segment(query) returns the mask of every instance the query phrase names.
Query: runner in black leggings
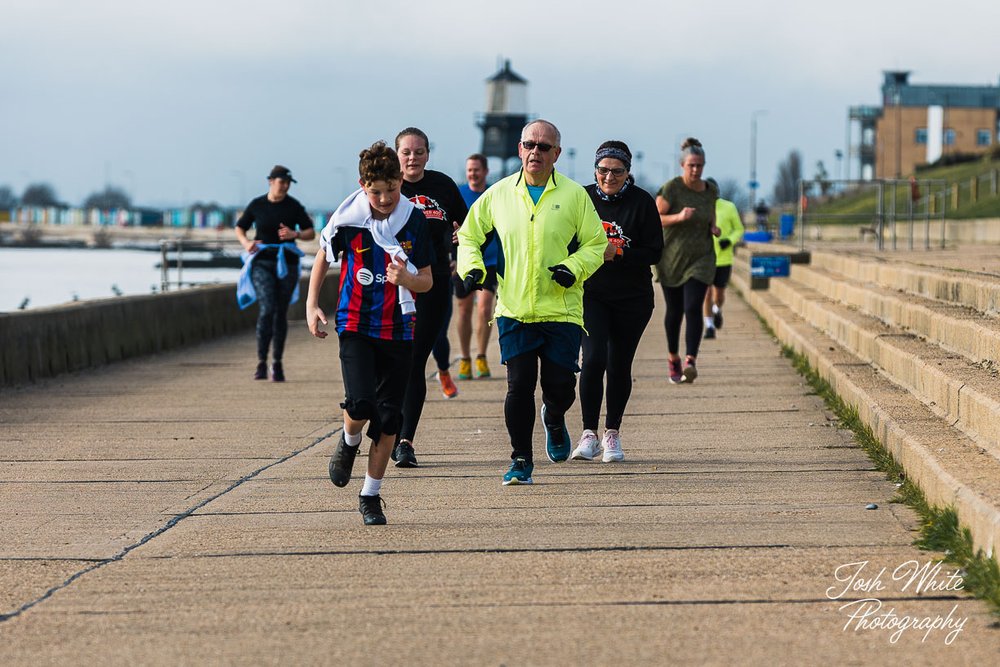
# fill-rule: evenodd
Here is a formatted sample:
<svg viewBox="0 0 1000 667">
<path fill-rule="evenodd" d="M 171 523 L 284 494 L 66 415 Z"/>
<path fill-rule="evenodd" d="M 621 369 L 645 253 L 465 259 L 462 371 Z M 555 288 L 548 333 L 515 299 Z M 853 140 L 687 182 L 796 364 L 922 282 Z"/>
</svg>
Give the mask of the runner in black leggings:
<svg viewBox="0 0 1000 667">
<path fill-rule="evenodd" d="M 250 277 L 260 309 L 256 327 L 258 362 L 254 376 L 256 380 L 267 380 L 267 362 L 269 346 L 273 352 L 272 379 L 278 383 L 285 380 L 282 361 L 287 329 L 287 312 L 295 288 L 299 280 L 299 251 L 295 249 L 295 239 L 309 240 L 316 237 L 312 221 L 301 204 L 287 193 L 291 183 L 296 182 L 286 167 L 276 164 L 268 176 L 269 188 L 268 193 L 252 200 L 247 206 L 236 224 L 236 236 L 251 258 Z M 279 276 L 279 252 L 283 254 L 287 273 L 283 278 Z M 255 238 L 251 242 L 246 233 L 251 227 L 255 227 Z"/>
<path fill-rule="evenodd" d="M 685 336 L 685 352 L 692 359 L 696 359 L 699 350 L 703 332 L 702 305 L 709 286 L 696 279 L 691 279 L 679 286 L 671 287 L 661 283 L 661 289 L 665 299 L 666 309 L 664 324 L 669 349 L 676 354 L 679 350 L 681 324 L 686 319 Z M 689 365 L 693 365 L 693 360 Z"/>
<path fill-rule="evenodd" d="M 251 268 L 251 279 L 256 292 L 259 306 L 259 314 L 256 324 L 257 352 L 259 363 L 266 367 L 269 349 L 273 345 L 273 375 L 283 374 L 282 363 L 283 353 L 288 328 L 287 313 L 295 287 L 299 280 L 299 274 L 296 261 L 294 268 L 290 266 L 284 278 L 278 278 L 277 259 L 261 257 L 255 260 Z"/>
<path fill-rule="evenodd" d="M 607 141 L 598 148 L 595 158 L 595 183 L 585 187 L 603 223 L 608 239 L 603 265 L 584 283 L 583 310 L 586 333 L 582 341 L 583 361 L 580 379 L 580 398 L 584 430 L 571 458 L 578 460 L 592 460 L 600 455 L 605 463 L 624 459 L 619 431 L 632 386 L 632 364 L 639 341 L 652 313 L 654 304 L 649 267 L 659 259 L 662 248 L 662 236 L 654 199 L 636 185 L 630 173 L 632 155 L 625 142 Z M 607 408 L 603 439 L 597 436 L 606 374 L 607 380 Z"/>
<path fill-rule="evenodd" d="M 432 267 L 433 285 L 431 290 L 416 296 L 416 321 L 413 340 L 413 357 L 403 405 L 403 421 L 392 456 L 397 467 L 417 467 L 417 462 L 413 447 L 413 442 L 427 392 L 426 363 L 448 315 L 451 299 L 450 282 L 454 224 L 463 222 L 467 213 L 467 208 L 456 184 L 446 174 L 426 169 L 429 156 L 429 141 L 425 133 L 414 127 L 403 129 L 397 136 L 395 144 L 403 174 L 401 192 L 423 212 L 428 224 L 432 243 L 436 257 Z M 445 397 L 451 398 L 458 394 L 448 370 L 439 370 L 438 374 Z"/>
<path fill-rule="evenodd" d="M 666 303 L 665 327 L 668 346 L 669 380 L 675 384 L 693 382 L 698 375 L 696 361 L 703 330 L 701 310 L 707 289 L 714 279 L 716 260 L 713 236 L 719 236 L 720 232 L 715 223 L 715 212 L 718 190 L 701 178 L 705 164 L 705 153 L 698 139 L 687 138 L 681 147 L 682 174 L 663 185 L 657 194 L 656 204 L 663 230 L 663 252 L 657 266 L 657 276 L 663 290 Z M 679 349 L 680 325 L 685 320 L 686 361 L 682 371 Z"/>
</svg>

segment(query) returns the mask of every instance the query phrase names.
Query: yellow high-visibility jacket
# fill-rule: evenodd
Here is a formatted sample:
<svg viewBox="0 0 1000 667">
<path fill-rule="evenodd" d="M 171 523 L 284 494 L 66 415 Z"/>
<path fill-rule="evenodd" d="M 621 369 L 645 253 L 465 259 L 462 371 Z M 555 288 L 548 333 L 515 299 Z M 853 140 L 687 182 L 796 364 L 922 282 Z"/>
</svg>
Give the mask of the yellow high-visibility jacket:
<svg viewBox="0 0 1000 667">
<path fill-rule="evenodd" d="M 532 200 L 521 170 L 495 183 L 474 203 L 458 233 L 458 276 L 465 278 L 474 268 L 486 273 L 481 250 L 490 232 L 495 232 L 499 244 L 497 302 L 494 317 L 507 317 L 523 322 L 570 322 L 583 326 L 583 282 L 602 265 L 607 239 L 602 223 L 584 187 L 554 170 L 536 205 Z M 568 290 L 555 282 L 548 267 L 563 264 L 577 279 Z"/>
<path fill-rule="evenodd" d="M 744 228 L 738 209 L 732 202 L 719 198 L 716 202 L 716 224 L 721 230 L 720 236 L 714 238 L 717 266 L 732 266 L 734 259 L 734 253 L 735 245 L 743 238 Z M 726 249 L 720 248 L 719 241 L 722 239 L 729 239 L 731 243 Z"/>
</svg>

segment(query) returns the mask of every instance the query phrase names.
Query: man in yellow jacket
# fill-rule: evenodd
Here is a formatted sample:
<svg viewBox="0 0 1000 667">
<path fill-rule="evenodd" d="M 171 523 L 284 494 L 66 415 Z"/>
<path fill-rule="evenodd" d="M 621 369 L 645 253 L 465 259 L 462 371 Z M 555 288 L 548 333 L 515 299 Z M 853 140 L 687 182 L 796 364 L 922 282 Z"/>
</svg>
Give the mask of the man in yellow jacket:
<svg viewBox="0 0 1000 667">
<path fill-rule="evenodd" d="M 465 292 L 480 288 L 486 272 L 481 250 L 494 235 L 499 244 L 497 301 L 494 316 L 498 328 L 502 362 L 507 366 L 508 391 L 505 402 L 505 418 L 512 448 L 512 463 L 503 478 L 503 485 L 532 484 L 532 434 L 535 416 L 534 394 L 539 372 L 542 390 L 542 416 L 548 458 L 555 463 L 568 459 L 573 443 L 565 424 L 565 413 L 575 401 L 577 363 L 583 327 L 583 282 L 603 264 L 607 238 L 600 219 L 585 189 L 553 168 L 560 154 L 560 132 L 551 122 L 536 119 L 523 128 L 518 150 L 523 169 L 495 183 L 473 205 L 458 233 L 458 272 Z"/>
<path fill-rule="evenodd" d="M 738 210 L 734 203 L 720 197 L 716 201 L 716 224 L 722 233 L 714 239 L 716 256 L 716 271 L 713 283 L 706 293 L 703 310 L 705 327 L 703 337 L 707 339 L 716 339 L 717 329 L 722 329 L 723 323 L 722 308 L 725 302 L 725 291 L 731 276 L 735 247 L 742 239 L 744 232 L 744 227 Z M 712 178 L 705 179 L 715 185 L 718 191 L 718 183 Z"/>
</svg>

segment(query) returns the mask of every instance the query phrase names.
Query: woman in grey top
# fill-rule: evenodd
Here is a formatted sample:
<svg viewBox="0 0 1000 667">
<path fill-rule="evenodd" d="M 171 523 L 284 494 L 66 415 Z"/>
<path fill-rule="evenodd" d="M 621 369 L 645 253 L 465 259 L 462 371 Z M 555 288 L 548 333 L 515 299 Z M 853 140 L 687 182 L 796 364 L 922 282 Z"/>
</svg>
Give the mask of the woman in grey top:
<svg viewBox="0 0 1000 667">
<path fill-rule="evenodd" d="M 712 236 L 721 233 L 715 224 L 715 205 L 719 191 L 701 178 L 705 164 L 705 153 L 698 139 L 687 138 L 681 146 L 682 175 L 664 184 L 657 194 L 656 203 L 663 231 L 663 252 L 655 270 L 666 302 L 665 328 L 668 346 L 668 360 L 671 383 L 693 382 L 697 376 L 696 359 L 703 331 L 701 308 L 706 292 L 714 277 L 716 259 Z M 683 371 L 679 354 L 681 320 L 686 320 L 685 332 L 686 358 Z"/>
</svg>

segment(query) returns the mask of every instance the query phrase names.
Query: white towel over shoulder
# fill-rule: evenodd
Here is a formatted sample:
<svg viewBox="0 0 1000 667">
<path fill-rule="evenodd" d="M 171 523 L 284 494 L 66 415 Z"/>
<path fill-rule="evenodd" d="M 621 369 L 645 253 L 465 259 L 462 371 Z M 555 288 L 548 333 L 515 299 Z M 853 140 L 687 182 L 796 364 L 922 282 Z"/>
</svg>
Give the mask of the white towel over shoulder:
<svg viewBox="0 0 1000 667">
<path fill-rule="evenodd" d="M 366 194 L 359 188 L 344 201 L 331 216 L 329 223 L 324 229 L 321 235 L 321 247 L 327 251 L 328 262 L 332 265 L 337 259 L 328 252 L 332 239 L 338 228 L 348 226 L 368 229 L 376 243 L 393 258 L 404 262 L 409 273 L 416 275 L 419 271 L 407 258 L 406 253 L 398 243 L 395 237 L 408 221 L 415 207 L 409 200 L 402 198 L 386 220 L 374 219 Z M 398 286 L 398 298 L 403 314 L 413 314 L 416 310 L 414 297 L 408 288 Z"/>
</svg>

